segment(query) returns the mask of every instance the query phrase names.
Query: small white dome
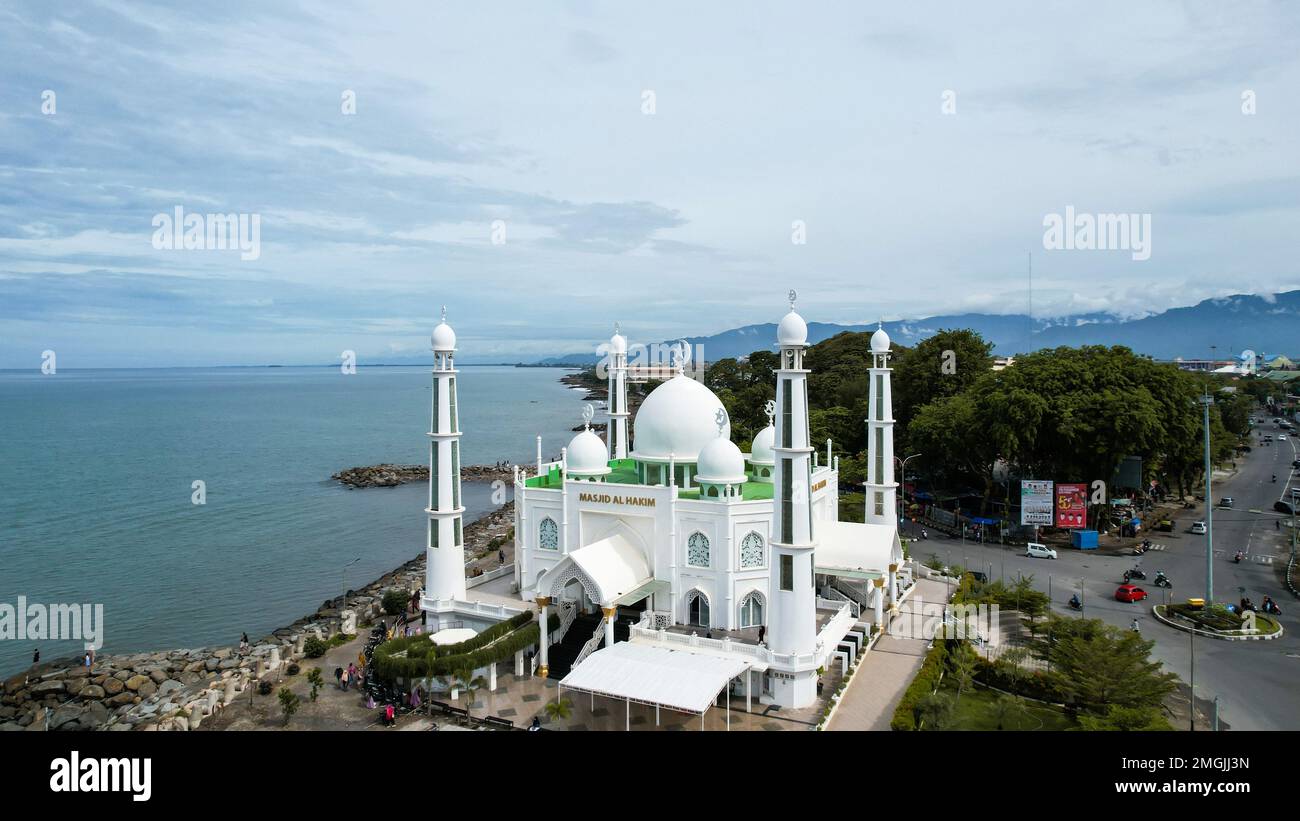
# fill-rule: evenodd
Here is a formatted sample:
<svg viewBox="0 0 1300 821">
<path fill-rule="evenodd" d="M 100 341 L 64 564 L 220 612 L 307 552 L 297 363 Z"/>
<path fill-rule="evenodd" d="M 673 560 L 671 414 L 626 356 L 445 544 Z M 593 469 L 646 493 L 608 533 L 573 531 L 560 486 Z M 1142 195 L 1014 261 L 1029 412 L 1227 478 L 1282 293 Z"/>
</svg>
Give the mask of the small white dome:
<svg viewBox="0 0 1300 821">
<path fill-rule="evenodd" d="M 431 340 L 433 350 L 441 352 L 447 352 L 454 351 L 456 346 L 456 335 L 452 329 L 444 320 L 432 331 Z"/>
<path fill-rule="evenodd" d="M 625 354 L 627 351 L 627 340 L 622 334 L 616 332 L 611 338 L 609 344 L 611 353 L 620 354 Z"/>
<path fill-rule="evenodd" d="M 796 311 L 792 310 L 780 322 L 777 331 L 778 344 L 783 346 L 794 345 L 806 345 L 808 336 L 806 323 Z"/>
<path fill-rule="evenodd" d="M 634 448 L 631 458 L 661 463 L 667 462 L 671 453 L 678 463 L 695 462 L 701 450 L 720 435 L 716 416 L 723 405 L 715 394 L 698 381 L 680 373 L 653 390 L 640 406 L 633 422 Z M 722 424 L 721 437 L 730 438 L 730 421 Z"/>
<path fill-rule="evenodd" d="M 589 429 L 585 429 L 569 441 L 566 453 L 568 474 L 588 476 L 607 475 L 611 472 L 607 459 L 607 450 L 605 444 L 598 435 Z"/>
<path fill-rule="evenodd" d="M 773 425 L 769 425 L 756 434 L 752 441 L 750 459 L 751 464 L 769 466 L 775 465 L 774 446 L 775 429 Z"/>
<path fill-rule="evenodd" d="M 890 337 L 883 329 L 883 327 L 878 327 L 877 331 L 873 333 L 870 342 L 871 350 L 875 353 L 887 353 L 890 348 Z"/>
<path fill-rule="evenodd" d="M 696 480 L 700 482 L 719 484 L 738 484 L 746 481 L 744 458 L 738 447 L 727 438 L 717 437 L 700 451 L 698 459 Z"/>
</svg>

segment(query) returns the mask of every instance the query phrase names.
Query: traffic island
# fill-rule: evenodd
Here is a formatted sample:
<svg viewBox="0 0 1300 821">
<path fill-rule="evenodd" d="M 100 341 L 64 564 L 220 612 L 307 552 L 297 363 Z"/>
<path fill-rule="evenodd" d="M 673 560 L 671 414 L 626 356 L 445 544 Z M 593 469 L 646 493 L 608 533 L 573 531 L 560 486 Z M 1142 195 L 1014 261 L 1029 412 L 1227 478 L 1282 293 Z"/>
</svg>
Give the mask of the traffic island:
<svg viewBox="0 0 1300 821">
<path fill-rule="evenodd" d="M 1255 641 L 1276 639 L 1283 635 L 1283 628 L 1276 620 L 1261 613 L 1253 613 L 1254 623 L 1253 628 L 1247 627 L 1240 615 L 1229 611 L 1223 605 L 1212 605 L 1207 608 L 1200 604 L 1185 603 L 1152 606 L 1152 614 L 1162 623 L 1175 629 L 1210 638 L 1233 641 L 1251 640 Z"/>
</svg>

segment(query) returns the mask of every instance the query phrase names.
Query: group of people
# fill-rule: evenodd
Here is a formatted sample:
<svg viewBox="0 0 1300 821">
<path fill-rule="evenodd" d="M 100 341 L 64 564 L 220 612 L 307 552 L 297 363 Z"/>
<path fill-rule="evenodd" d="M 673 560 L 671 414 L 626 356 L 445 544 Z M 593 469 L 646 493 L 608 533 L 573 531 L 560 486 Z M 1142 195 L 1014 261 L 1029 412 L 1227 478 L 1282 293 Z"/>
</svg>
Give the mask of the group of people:
<svg viewBox="0 0 1300 821">
<path fill-rule="evenodd" d="M 362 676 L 359 669 L 355 663 L 350 663 L 346 669 L 340 666 L 336 668 L 334 672 L 338 686 L 340 690 L 346 691 L 352 686 L 360 687 L 362 680 Z"/>
</svg>

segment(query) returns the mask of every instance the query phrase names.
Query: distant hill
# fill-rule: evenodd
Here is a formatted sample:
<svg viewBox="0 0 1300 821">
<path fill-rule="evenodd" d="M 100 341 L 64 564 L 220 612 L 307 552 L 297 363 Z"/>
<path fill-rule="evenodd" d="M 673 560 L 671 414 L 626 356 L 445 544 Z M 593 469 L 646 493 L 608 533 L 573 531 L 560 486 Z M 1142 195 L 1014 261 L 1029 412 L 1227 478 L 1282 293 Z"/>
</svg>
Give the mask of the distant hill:
<svg viewBox="0 0 1300 821">
<path fill-rule="evenodd" d="M 1007 355 L 1060 346 L 1124 345 L 1157 359 L 1228 357 L 1248 348 L 1267 355 L 1286 354 L 1295 359 L 1300 352 L 1300 290 L 1273 295 L 1239 295 L 1205 300 L 1195 306 L 1173 309 L 1139 319 L 1126 320 L 1104 312 L 1032 320 L 1024 314 L 997 315 L 974 313 L 935 316 L 922 319 L 885 322 L 884 327 L 894 341 L 910 347 L 942 329 L 971 328 L 993 343 L 996 354 Z M 756 350 L 775 349 L 776 323 L 749 325 L 706 336 L 685 337 L 691 345 L 702 345 L 706 361 L 745 356 Z M 877 323 L 855 325 L 809 322 L 809 342 L 814 344 L 844 331 L 872 331 Z M 591 365 L 599 358 L 590 354 L 574 354 L 538 360 L 538 364 Z"/>
</svg>

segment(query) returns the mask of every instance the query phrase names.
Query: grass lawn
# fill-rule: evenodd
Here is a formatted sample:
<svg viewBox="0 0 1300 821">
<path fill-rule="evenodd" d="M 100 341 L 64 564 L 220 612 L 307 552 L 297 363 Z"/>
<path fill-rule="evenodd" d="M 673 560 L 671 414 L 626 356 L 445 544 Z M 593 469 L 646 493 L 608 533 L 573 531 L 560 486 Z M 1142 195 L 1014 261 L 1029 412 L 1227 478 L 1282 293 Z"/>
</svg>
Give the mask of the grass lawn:
<svg viewBox="0 0 1300 821">
<path fill-rule="evenodd" d="M 997 731 L 998 721 L 994 706 L 999 693 L 977 685 L 972 689 L 965 691 L 955 709 L 952 725 L 944 729 L 974 731 Z M 1011 709 L 1004 718 L 1002 729 L 1010 731 L 1058 731 L 1078 729 L 1078 724 L 1059 709 L 1028 700 L 1021 700 L 1024 710 Z M 939 691 L 955 698 L 955 689 L 948 684 L 950 677 L 945 677 L 945 682 Z"/>
</svg>

